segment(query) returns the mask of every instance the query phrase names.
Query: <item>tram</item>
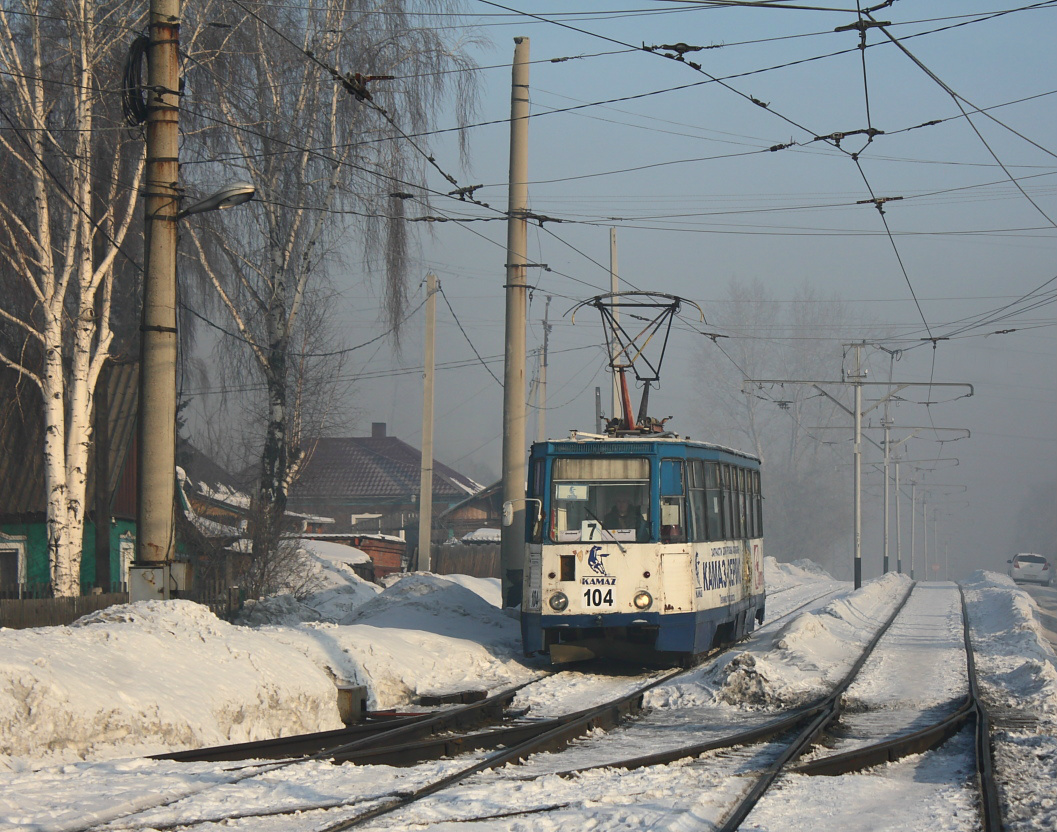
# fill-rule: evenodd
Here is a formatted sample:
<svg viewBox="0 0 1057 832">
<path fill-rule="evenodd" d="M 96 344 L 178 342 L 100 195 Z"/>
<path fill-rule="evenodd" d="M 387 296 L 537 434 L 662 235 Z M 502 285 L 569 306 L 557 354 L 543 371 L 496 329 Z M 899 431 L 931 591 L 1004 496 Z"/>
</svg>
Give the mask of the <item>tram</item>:
<svg viewBox="0 0 1057 832">
<path fill-rule="evenodd" d="M 529 506 L 522 596 L 521 625 L 525 655 L 548 654 L 554 664 L 599 657 L 621 658 L 637 662 L 687 665 L 712 648 L 743 636 L 764 619 L 763 522 L 760 459 L 716 444 L 679 437 L 643 414 L 632 420 L 623 365 L 615 363 L 617 381 L 623 383 L 624 412 L 601 435 L 573 431 L 569 438 L 534 443 L 530 451 L 527 502 Z"/>
</svg>

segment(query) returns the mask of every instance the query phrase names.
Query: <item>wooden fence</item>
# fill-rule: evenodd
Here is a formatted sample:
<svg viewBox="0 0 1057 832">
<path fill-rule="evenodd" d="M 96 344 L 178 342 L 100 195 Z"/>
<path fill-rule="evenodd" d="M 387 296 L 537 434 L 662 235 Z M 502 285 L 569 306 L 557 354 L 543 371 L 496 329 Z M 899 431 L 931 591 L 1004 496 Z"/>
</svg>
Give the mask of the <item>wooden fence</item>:
<svg viewBox="0 0 1057 832">
<path fill-rule="evenodd" d="M 463 574 L 478 577 L 500 577 L 500 546 L 491 544 L 434 545 L 431 549 L 431 561 L 432 571 L 436 574 Z"/>
<path fill-rule="evenodd" d="M 62 625 L 67 625 L 84 615 L 117 604 L 128 603 L 128 592 L 54 598 L 0 599 L 0 627 L 16 629 Z"/>
</svg>

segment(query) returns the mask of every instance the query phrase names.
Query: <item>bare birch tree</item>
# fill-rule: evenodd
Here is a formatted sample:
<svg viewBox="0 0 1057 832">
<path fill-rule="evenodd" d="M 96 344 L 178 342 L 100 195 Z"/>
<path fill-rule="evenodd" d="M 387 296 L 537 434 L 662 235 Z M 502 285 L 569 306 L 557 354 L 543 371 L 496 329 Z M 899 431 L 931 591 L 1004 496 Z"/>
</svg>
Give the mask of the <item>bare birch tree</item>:
<svg viewBox="0 0 1057 832">
<path fill-rule="evenodd" d="M 0 360 L 38 388 L 42 401 L 48 549 L 53 590 L 56 595 L 78 595 L 93 401 L 96 385 L 114 339 L 112 320 L 116 258 L 132 227 L 143 160 L 143 141 L 121 129 L 113 114 L 120 116 L 119 82 L 121 64 L 138 11 L 132 5 L 94 0 L 5 0 L 0 7 L 0 146 L 4 153 L 5 185 L 0 196 L 0 251 L 5 273 L 19 286 L 0 295 L 0 320 L 15 333 L 4 340 Z"/>
<path fill-rule="evenodd" d="M 255 555 L 274 545 L 301 454 L 291 430 L 298 417 L 292 412 L 291 375 L 301 358 L 295 348 L 297 328 L 313 286 L 330 277 L 336 246 L 355 237 L 367 262 L 382 261 L 389 319 L 396 324 L 405 306 L 408 238 L 404 204 L 409 191 L 428 204 L 423 187 L 429 162 L 422 154 L 423 140 L 405 137 L 427 131 L 438 108 L 453 100 L 464 122 L 472 109 L 471 62 L 435 16 L 418 17 L 417 12 L 449 12 L 449 0 L 395 0 L 382 7 L 359 0 L 340 0 L 324 5 L 206 3 L 196 8 L 187 28 L 189 98 L 188 121 L 197 132 L 185 166 L 189 179 L 217 181 L 221 173 L 252 179 L 260 197 L 251 210 L 211 218 L 209 225 L 189 229 L 202 272 L 266 388 L 267 415 L 257 492 L 261 508 L 254 538 Z"/>
</svg>

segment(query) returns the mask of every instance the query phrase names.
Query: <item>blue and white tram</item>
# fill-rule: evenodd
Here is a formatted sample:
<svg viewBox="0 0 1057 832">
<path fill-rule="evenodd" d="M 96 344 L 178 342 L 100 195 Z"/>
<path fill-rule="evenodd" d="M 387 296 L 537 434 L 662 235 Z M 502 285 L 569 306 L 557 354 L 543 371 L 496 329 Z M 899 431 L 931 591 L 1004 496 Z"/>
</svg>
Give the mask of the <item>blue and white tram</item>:
<svg viewBox="0 0 1057 832">
<path fill-rule="evenodd" d="M 665 435 L 605 436 L 574 433 L 570 439 L 534 443 L 529 460 L 529 499 L 538 509 L 528 531 L 521 618 L 525 655 L 547 652 L 554 663 L 604 656 L 666 664 L 690 664 L 694 656 L 745 634 L 763 620 L 765 599 L 762 544 L 762 499 L 758 458 L 712 444 Z"/>
</svg>

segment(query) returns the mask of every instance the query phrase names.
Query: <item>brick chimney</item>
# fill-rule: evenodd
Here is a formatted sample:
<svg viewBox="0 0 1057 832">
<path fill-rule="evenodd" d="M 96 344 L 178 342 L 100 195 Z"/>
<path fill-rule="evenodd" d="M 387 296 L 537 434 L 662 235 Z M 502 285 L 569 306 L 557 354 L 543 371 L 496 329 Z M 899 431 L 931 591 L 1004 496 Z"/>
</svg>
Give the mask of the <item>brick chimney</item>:
<svg viewBox="0 0 1057 832">
<path fill-rule="evenodd" d="M 371 438 L 386 438 L 386 422 L 372 422 L 371 433 Z"/>
</svg>

